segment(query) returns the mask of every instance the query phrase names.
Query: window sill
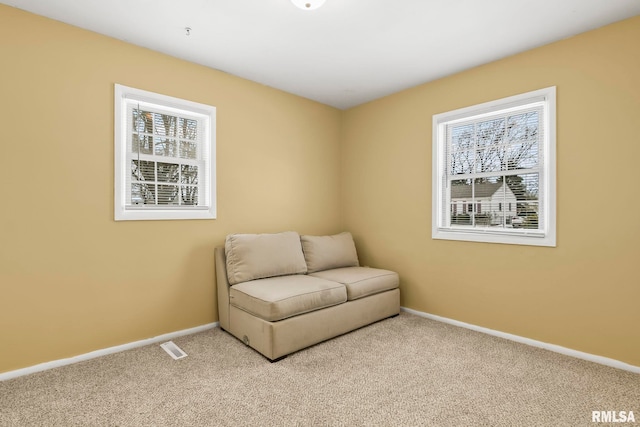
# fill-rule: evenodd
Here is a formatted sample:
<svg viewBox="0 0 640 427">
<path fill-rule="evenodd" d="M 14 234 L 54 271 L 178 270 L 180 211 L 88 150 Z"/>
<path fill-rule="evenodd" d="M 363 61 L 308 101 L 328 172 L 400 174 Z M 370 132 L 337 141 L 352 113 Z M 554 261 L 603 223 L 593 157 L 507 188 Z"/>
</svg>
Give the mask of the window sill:
<svg viewBox="0 0 640 427">
<path fill-rule="evenodd" d="M 216 212 L 214 207 L 207 209 L 187 210 L 165 209 L 153 208 L 155 209 L 138 209 L 116 210 L 115 215 L 115 221 L 132 220 L 178 220 L 201 219 L 216 219 Z"/>
<path fill-rule="evenodd" d="M 538 230 L 532 230 L 528 231 L 524 230 L 507 230 L 501 231 L 489 229 L 440 228 L 433 230 L 432 238 L 438 240 L 468 241 L 473 242 L 496 243 L 535 246 L 539 246 L 556 247 L 556 242 L 555 237 L 546 232 L 546 234 Z"/>
</svg>

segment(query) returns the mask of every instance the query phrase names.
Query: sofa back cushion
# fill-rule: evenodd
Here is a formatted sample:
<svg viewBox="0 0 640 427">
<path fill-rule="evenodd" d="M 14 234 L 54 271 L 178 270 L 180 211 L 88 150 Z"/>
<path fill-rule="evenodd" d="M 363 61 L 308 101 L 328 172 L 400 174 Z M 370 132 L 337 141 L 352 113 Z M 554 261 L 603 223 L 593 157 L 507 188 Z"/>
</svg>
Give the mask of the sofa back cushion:
<svg viewBox="0 0 640 427">
<path fill-rule="evenodd" d="M 228 281 L 230 285 L 262 278 L 296 274 L 303 274 L 307 272 L 306 264 L 301 245 L 300 237 L 297 232 L 283 232 L 274 234 L 231 234 L 226 237 L 225 245 L 226 265 Z"/>
<path fill-rule="evenodd" d="M 308 273 L 311 273 L 336 268 L 358 266 L 359 263 L 355 246 L 352 236 L 348 231 L 330 236 L 311 236 L 305 235 L 301 236 L 301 240 Z"/>
</svg>

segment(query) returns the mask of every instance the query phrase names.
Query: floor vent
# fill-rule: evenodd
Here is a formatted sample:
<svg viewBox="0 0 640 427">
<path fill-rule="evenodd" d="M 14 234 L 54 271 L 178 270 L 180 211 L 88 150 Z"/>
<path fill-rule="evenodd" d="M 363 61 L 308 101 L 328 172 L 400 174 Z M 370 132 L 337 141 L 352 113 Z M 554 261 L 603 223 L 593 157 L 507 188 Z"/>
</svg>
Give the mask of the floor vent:
<svg viewBox="0 0 640 427">
<path fill-rule="evenodd" d="M 174 343 L 171 340 L 160 345 L 173 359 L 179 359 L 183 358 L 187 356 L 187 354 Z"/>
</svg>

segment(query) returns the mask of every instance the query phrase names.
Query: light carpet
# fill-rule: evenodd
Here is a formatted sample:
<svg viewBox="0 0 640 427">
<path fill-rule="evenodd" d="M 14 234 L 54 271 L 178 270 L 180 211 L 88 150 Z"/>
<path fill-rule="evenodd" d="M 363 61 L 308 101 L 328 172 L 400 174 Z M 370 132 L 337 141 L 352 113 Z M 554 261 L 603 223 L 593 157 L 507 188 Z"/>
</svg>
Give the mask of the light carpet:
<svg viewBox="0 0 640 427">
<path fill-rule="evenodd" d="M 388 319 L 293 354 L 277 363 L 271 363 L 233 337 L 218 328 L 172 340 L 189 355 L 185 359 L 173 360 L 157 345 L 143 347 L 68 366 L 0 382 L 0 426 L 456 426 L 592 426 L 592 411 L 631 411 L 640 419 L 640 375 L 592 363 L 405 313 L 397 317 Z"/>
</svg>

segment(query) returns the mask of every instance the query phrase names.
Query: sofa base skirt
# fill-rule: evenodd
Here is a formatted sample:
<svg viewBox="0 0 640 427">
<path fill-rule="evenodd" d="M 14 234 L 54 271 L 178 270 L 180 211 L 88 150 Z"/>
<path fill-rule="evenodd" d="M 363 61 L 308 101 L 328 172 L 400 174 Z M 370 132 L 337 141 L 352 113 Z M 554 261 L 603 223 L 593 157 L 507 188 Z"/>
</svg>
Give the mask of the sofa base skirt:
<svg viewBox="0 0 640 427">
<path fill-rule="evenodd" d="M 400 297 L 399 288 L 388 291 L 300 315 L 275 322 L 271 322 L 261 319 L 234 306 L 229 306 L 229 325 L 224 329 L 272 361 L 302 349 L 389 317 L 399 314 L 400 310 Z"/>
</svg>

